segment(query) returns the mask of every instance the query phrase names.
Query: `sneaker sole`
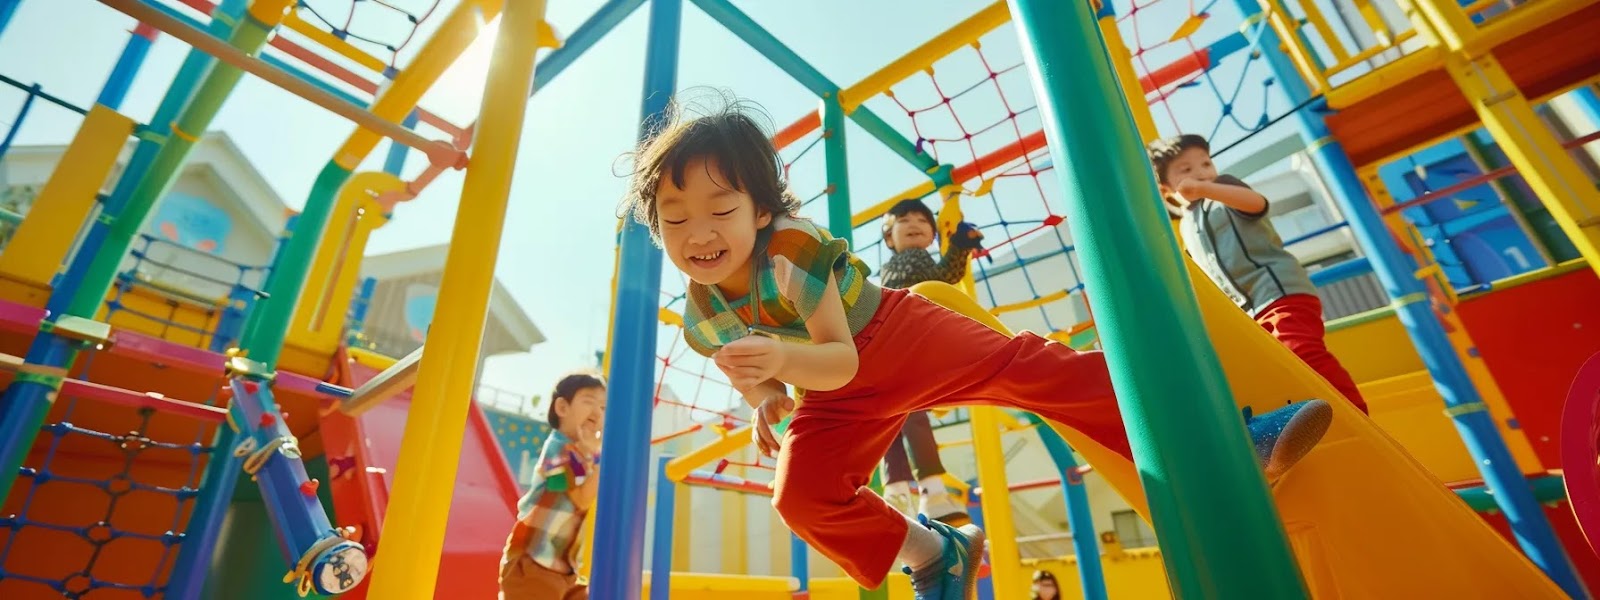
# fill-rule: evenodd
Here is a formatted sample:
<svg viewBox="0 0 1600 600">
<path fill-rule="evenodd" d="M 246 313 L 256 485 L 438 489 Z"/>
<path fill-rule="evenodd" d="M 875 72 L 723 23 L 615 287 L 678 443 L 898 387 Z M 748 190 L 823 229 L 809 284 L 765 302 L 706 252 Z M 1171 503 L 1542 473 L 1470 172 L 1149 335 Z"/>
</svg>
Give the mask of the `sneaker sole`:
<svg viewBox="0 0 1600 600">
<path fill-rule="evenodd" d="M 1278 441 L 1264 470 L 1269 480 L 1280 477 L 1295 465 L 1315 448 L 1331 425 L 1332 419 L 1332 407 L 1324 401 L 1319 400 L 1306 405 L 1290 418 L 1279 435 Z"/>
<path fill-rule="evenodd" d="M 967 555 L 963 569 L 963 581 L 962 596 L 964 600 L 972 600 L 976 599 L 977 579 L 977 573 L 984 560 L 985 553 L 986 535 L 984 531 L 973 526 L 967 526 L 962 533 L 968 536 Z"/>
</svg>

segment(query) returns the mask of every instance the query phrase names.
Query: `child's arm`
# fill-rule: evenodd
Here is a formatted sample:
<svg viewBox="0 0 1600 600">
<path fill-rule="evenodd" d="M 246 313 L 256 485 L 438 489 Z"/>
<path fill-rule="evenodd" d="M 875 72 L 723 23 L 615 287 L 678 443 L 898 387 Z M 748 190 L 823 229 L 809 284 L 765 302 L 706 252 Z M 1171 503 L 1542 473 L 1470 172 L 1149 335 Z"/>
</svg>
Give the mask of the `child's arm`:
<svg viewBox="0 0 1600 600">
<path fill-rule="evenodd" d="M 958 225 L 956 232 L 952 235 L 939 264 L 936 279 L 957 286 L 966 276 L 973 253 L 981 246 L 982 235 L 975 226 L 964 222 Z"/>
<path fill-rule="evenodd" d="M 581 510 L 587 510 L 591 508 L 597 496 L 599 480 L 598 473 L 598 462 L 591 457 L 575 453 L 577 459 L 583 461 L 582 468 L 585 473 L 583 484 L 570 488 L 567 495 L 577 508 Z"/>
<path fill-rule="evenodd" d="M 1187 199 L 1209 198 L 1247 215 L 1256 216 L 1265 214 L 1268 207 L 1268 201 L 1263 195 L 1246 186 L 1231 183 L 1232 178 L 1219 178 L 1219 181 L 1209 182 L 1186 180 L 1178 185 L 1178 192 Z"/>
</svg>

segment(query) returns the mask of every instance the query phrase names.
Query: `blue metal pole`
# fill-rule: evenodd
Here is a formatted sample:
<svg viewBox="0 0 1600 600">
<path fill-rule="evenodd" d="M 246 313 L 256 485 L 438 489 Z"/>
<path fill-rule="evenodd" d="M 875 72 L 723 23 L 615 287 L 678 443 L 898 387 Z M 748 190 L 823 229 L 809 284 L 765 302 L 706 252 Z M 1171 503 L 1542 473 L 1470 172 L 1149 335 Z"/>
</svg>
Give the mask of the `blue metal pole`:
<svg viewBox="0 0 1600 600">
<path fill-rule="evenodd" d="M 237 442 L 237 433 L 225 424 L 218 428 L 209 461 L 222 461 L 222 468 L 208 469 L 208 477 L 203 481 L 181 545 L 170 576 L 165 597 L 174 600 L 196 600 L 200 598 L 219 536 L 214 534 L 220 530 L 234 492 L 240 470 L 240 459 L 233 456 L 232 450 Z"/>
<path fill-rule="evenodd" d="M 197 49 L 191 49 L 178 71 L 166 95 L 158 106 L 148 125 L 146 136 L 142 136 L 122 175 L 104 205 L 102 213 L 112 219 L 98 219 L 91 224 L 80 247 L 52 294 L 48 307 L 51 314 L 59 314 L 65 311 L 82 279 L 93 262 L 111 228 L 111 220 L 121 213 L 133 190 L 150 166 L 171 130 L 171 123 L 187 103 L 203 77 L 215 61 L 210 55 Z M 221 0 L 206 30 L 212 35 L 227 39 L 247 7 L 247 0 Z"/>
<path fill-rule="evenodd" d="M 611 398 L 622 407 L 606 413 L 607 444 L 602 458 L 593 547 L 605 549 L 606 559 L 596 561 L 592 568 L 590 596 L 602 599 L 636 598 L 642 585 L 643 534 L 654 385 L 653 369 L 662 255 L 651 239 L 647 227 L 625 217 L 620 238 L 619 264 L 612 341 L 613 354 L 609 376 Z M 675 93 L 683 0 L 651 0 L 639 136 L 642 140 L 666 114 L 671 96 Z"/>
<path fill-rule="evenodd" d="M 809 594 L 810 573 L 809 568 L 809 546 L 800 538 L 791 532 L 791 576 L 798 580 L 797 597 L 803 597 Z"/>
<path fill-rule="evenodd" d="M 384 167 L 385 172 L 398 177 L 403 171 L 410 148 L 406 145 L 391 140 L 389 150 Z M 419 121 L 419 113 L 415 109 L 403 119 L 402 125 L 408 129 L 414 129 Z"/>
<path fill-rule="evenodd" d="M 670 585 L 674 526 L 673 520 L 675 508 L 675 485 L 666 473 L 667 465 L 673 457 L 669 455 L 663 455 L 658 458 L 657 475 L 656 504 L 651 556 L 651 600 L 669 600 L 671 595 Z"/>
<path fill-rule="evenodd" d="M 0 0 L 0 33 L 3 33 L 12 18 L 20 5 L 21 0 Z"/>
<path fill-rule="evenodd" d="M 1332 197 L 1344 213 L 1358 242 L 1367 252 L 1367 258 L 1424 363 L 1485 483 L 1499 502 L 1522 549 L 1553 581 L 1574 597 L 1586 597 L 1573 568 L 1480 397 L 1432 307 L 1425 286 L 1413 276 L 1415 263 L 1401 251 L 1363 187 L 1351 162 L 1326 125 L 1324 115 L 1331 112 L 1324 101 L 1296 113 L 1295 119 L 1313 162 L 1327 180 Z M 1281 85 L 1290 105 L 1298 105 L 1312 96 L 1288 55 L 1273 51 L 1263 53 L 1276 81 Z M 1255 0 L 1233 0 L 1247 20 L 1261 11 Z M 1282 41 L 1270 27 L 1262 33 L 1261 48 L 1277 49 Z"/>
<path fill-rule="evenodd" d="M 1039 424 L 1037 431 L 1047 451 L 1053 459 L 1062 480 L 1069 527 L 1072 537 L 1084 600 L 1106 600 L 1108 596 L 1103 571 L 1100 550 L 1087 495 L 1082 476 L 1077 470 L 1079 466 L 1067 444 L 1054 429 L 1036 417 L 1030 416 L 1032 421 Z"/>
<path fill-rule="evenodd" d="M 96 102 L 113 109 L 119 109 L 140 69 L 151 46 L 159 33 L 155 28 L 139 22 L 131 33 L 128 40 Z"/>
<path fill-rule="evenodd" d="M 26 89 L 28 93 L 18 113 L 4 139 L 0 141 L 0 157 L 4 157 L 15 139 L 35 100 L 42 89 L 39 84 L 35 84 Z"/>
<path fill-rule="evenodd" d="M 1573 95 L 1578 107 L 1589 121 L 1591 127 L 1600 127 L 1600 98 L 1597 94 L 1594 85 L 1584 85 L 1574 90 Z"/>
</svg>

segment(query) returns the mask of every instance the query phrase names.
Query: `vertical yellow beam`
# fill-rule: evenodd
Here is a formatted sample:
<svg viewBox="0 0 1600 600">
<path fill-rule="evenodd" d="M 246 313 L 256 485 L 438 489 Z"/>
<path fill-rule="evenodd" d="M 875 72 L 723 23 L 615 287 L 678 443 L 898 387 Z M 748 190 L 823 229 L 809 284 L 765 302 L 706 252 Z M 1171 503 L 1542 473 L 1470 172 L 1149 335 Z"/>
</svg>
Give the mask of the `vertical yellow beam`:
<svg viewBox="0 0 1600 600">
<path fill-rule="evenodd" d="M 1155 140 L 1159 135 L 1146 95 L 1139 81 L 1139 77 L 1133 66 L 1133 59 L 1120 33 L 1114 14 L 1103 11 L 1097 22 L 1109 51 L 1111 61 L 1141 137 L 1146 143 Z"/>
<path fill-rule="evenodd" d="M 331 355 L 339 342 L 345 323 L 346 310 L 354 295 L 364 249 L 373 230 L 386 224 L 390 220 L 374 197 L 380 194 L 405 190 L 407 183 L 394 175 L 380 171 L 356 173 L 342 187 L 326 228 L 327 233 L 315 253 L 308 273 L 307 284 L 294 311 L 286 344 L 302 348 L 318 355 Z"/>
<path fill-rule="evenodd" d="M 1479 30 L 1455 3 L 1436 0 L 1402 2 L 1417 29 L 1431 34 L 1435 43 L 1448 49 L 1445 59 L 1445 68 L 1496 142 L 1593 269 L 1600 273 L 1600 192 L 1588 179 L 1577 163 L 1535 113 L 1530 103 L 1492 53 L 1477 42 Z"/>
<path fill-rule="evenodd" d="M 79 229 L 89 217 L 96 202 L 96 196 L 135 127 L 133 120 L 103 105 L 96 104 L 91 109 L 25 218 L 0 257 L 0 279 L 21 286 L 3 285 L 6 299 L 42 307 L 54 277 L 67 257 Z"/>
<path fill-rule="evenodd" d="M 997 408 L 985 406 L 970 407 L 972 436 L 977 458 L 979 484 L 982 488 L 981 503 L 989 548 L 989 555 L 995 598 L 1028 598 L 1028 578 L 1021 565 L 1020 548 L 1016 541 L 1017 534 L 1012 514 Z"/>
<path fill-rule="evenodd" d="M 1434 311 L 1444 327 L 1453 350 L 1459 357 L 1472 383 L 1492 416 L 1496 427 L 1521 471 L 1526 474 L 1540 473 L 1545 470 L 1523 429 L 1511 427 L 1515 414 L 1479 352 L 1472 337 L 1455 309 L 1457 298 L 1433 254 L 1422 241 L 1421 233 L 1398 213 L 1385 216 L 1385 222 L 1422 268 L 1416 274 L 1433 297 Z M 1358 173 L 1375 204 L 1381 209 L 1395 204 L 1375 164 L 1364 168 Z"/>
<path fill-rule="evenodd" d="M 672 569 L 676 572 L 686 572 L 690 570 L 693 544 L 693 535 L 696 528 L 691 526 L 693 522 L 692 490 L 690 486 L 679 483 L 674 486 L 676 497 L 674 508 L 674 529 Z"/>
<path fill-rule="evenodd" d="M 747 504 L 745 496 L 741 493 L 722 490 L 719 494 L 722 509 L 720 517 L 721 529 L 722 574 L 737 575 L 748 575 L 748 535 Z M 742 478 L 746 475 L 744 467 L 735 467 L 729 475 Z M 746 451 L 742 450 L 736 460 L 743 461 Z"/>
<path fill-rule="evenodd" d="M 544 17 L 545 0 L 508 0 L 502 17 L 480 112 L 482 122 L 463 185 L 459 207 L 426 354 L 422 360 L 398 460 L 386 524 L 374 564 L 370 597 L 396 600 L 433 598 L 440 558 L 478 360 L 498 251 L 526 109 L 526 97 L 532 87 L 535 54 L 540 43 L 536 32 Z"/>
</svg>

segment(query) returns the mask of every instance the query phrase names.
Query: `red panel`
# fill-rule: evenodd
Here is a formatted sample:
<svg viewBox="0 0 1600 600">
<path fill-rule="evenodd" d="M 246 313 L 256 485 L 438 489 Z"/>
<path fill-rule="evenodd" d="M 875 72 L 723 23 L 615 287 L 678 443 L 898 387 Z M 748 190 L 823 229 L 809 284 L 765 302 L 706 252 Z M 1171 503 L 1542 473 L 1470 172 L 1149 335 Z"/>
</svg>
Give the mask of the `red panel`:
<svg viewBox="0 0 1600 600">
<path fill-rule="evenodd" d="M 503 548 L 514 518 L 519 489 L 482 410 L 472 402 L 456 481 L 438 483 L 455 487 L 436 589 L 437 598 L 494 598 L 498 595 L 497 571 Z M 358 525 L 369 551 L 375 551 L 411 399 L 408 391 L 353 420 L 337 412 L 324 417 L 320 428 L 327 454 L 337 522 L 341 525 Z M 371 369 L 352 363 L 350 385 L 359 385 L 377 374 Z M 366 598 L 367 583 L 341 597 L 351 599 Z M 376 559 L 373 567 L 381 569 L 382 559 Z"/>
<path fill-rule="evenodd" d="M 1583 362 L 1600 350 L 1600 281 L 1592 269 L 1582 270 L 1472 298 L 1459 305 L 1460 315 L 1473 336 L 1481 354 L 1546 469 L 1560 467 L 1560 414 L 1569 388 Z"/>
</svg>

